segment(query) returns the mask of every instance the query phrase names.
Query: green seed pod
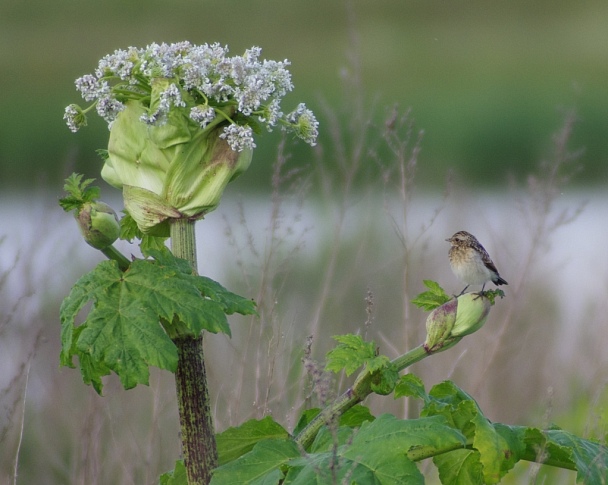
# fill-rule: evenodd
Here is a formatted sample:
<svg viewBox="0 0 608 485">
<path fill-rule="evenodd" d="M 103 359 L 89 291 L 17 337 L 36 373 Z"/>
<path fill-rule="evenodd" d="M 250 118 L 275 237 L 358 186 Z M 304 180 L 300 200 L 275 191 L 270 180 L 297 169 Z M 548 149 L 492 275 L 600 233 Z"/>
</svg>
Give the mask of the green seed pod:
<svg viewBox="0 0 608 485">
<path fill-rule="evenodd" d="M 103 249 L 113 244 L 119 236 L 120 230 L 120 224 L 117 216 L 114 210 L 108 205 L 102 202 L 85 202 L 75 216 L 82 234 L 86 242 L 91 246 L 97 249 Z"/>
</svg>

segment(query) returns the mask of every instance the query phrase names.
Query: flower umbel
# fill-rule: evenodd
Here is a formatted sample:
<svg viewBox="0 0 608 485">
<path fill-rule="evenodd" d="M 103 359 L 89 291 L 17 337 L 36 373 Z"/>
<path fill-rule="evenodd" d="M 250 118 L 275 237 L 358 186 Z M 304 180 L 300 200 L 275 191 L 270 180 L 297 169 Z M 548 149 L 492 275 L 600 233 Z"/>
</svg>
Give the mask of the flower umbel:
<svg viewBox="0 0 608 485">
<path fill-rule="evenodd" d="M 77 79 L 75 84 L 85 101 L 95 104 L 99 113 L 110 125 L 129 101 L 137 101 L 148 110 L 142 116 L 142 120 L 151 124 L 162 124 L 166 122 L 166 116 L 172 107 L 188 107 L 190 119 L 199 122 L 203 129 L 217 117 L 217 122 L 225 122 L 223 128 L 233 150 L 241 151 L 252 144 L 243 140 L 243 136 L 234 136 L 236 130 L 230 127 L 234 124 L 250 126 L 253 121 L 265 124 L 269 130 L 278 122 L 311 145 L 316 142 L 318 124 L 313 113 L 302 104 L 286 117 L 279 109 L 281 99 L 294 88 L 288 68 L 290 61 L 259 60 L 261 50 L 258 46 L 247 50 L 242 56 L 229 56 L 228 48 L 215 44 L 194 45 L 187 42 L 171 44 L 151 44 L 144 48 L 131 47 L 126 50 L 117 50 L 101 59 L 94 74 L 87 74 Z M 71 104 L 71 109 L 66 111 L 65 119 L 70 129 L 75 132 L 87 122 L 77 118 L 87 112 Z M 170 81 L 156 96 L 156 106 L 152 94 L 154 79 L 163 78 Z M 213 108 L 225 108 L 232 107 L 232 115 L 220 114 Z"/>
<path fill-rule="evenodd" d="M 86 124 L 86 113 L 94 108 L 108 123 L 110 134 L 108 154 L 101 176 L 113 186 L 123 189 L 126 208 L 144 233 L 167 236 L 168 220 L 178 218 L 198 219 L 217 207 L 225 186 L 247 168 L 251 159 L 251 150 L 255 147 L 254 134 L 262 124 L 270 131 L 278 124 L 313 146 L 316 142 L 319 124 L 311 111 L 302 103 L 290 114 L 284 115 L 280 107 L 282 98 L 293 89 L 287 61 L 260 60 L 261 49 L 257 46 L 247 50 L 242 56 L 228 56 L 228 48 L 216 44 L 193 45 L 186 41 L 172 44 L 152 44 L 144 48 L 130 48 L 118 51 L 101 59 L 95 72 L 76 79 L 76 88 L 90 105 L 84 109 L 74 104 L 66 108 L 64 118 L 73 133 Z"/>
</svg>

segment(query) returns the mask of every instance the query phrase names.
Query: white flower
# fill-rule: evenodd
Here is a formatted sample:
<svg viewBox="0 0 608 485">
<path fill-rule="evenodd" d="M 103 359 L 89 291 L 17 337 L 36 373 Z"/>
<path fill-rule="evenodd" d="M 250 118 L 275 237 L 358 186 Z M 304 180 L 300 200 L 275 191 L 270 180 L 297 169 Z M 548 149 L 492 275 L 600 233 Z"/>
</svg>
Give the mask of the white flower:
<svg viewBox="0 0 608 485">
<path fill-rule="evenodd" d="M 247 125 L 243 126 L 235 124 L 228 125 L 230 126 L 225 127 L 222 134 L 220 134 L 220 138 L 225 139 L 230 146 L 235 151 L 240 152 L 246 149 L 252 149 L 256 147 L 253 138 L 253 132 L 251 127 Z"/>
<path fill-rule="evenodd" d="M 215 111 L 212 107 L 208 106 L 207 107 L 198 105 L 192 108 L 189 115 L 191 119 L 195 121 L 204 129 L 208 123 L 210 123 L 216 117 Z"/>
</svg>

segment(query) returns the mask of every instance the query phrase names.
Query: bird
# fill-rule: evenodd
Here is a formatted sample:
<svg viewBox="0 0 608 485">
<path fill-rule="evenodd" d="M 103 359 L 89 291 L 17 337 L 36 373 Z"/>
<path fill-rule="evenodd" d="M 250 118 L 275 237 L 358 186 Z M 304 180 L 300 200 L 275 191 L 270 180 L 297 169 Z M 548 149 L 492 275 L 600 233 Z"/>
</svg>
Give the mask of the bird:
<svg viewBox="0 0 608 485">
<path fill-rule="evenodd" d="M 499 275 L 498 271 L 494 263 L 485 249 L 473 235 L 466 231 L 459 231 L 446 240 L 451 244 L 448 254 L 451 268 L 454 274 L 467 285 L 458 296 L 462 295 L 470 285 L 482 285 L 482 289 L 480 294 L 484 294 L 485 285 L 488 281 L 492 281 L 496 285 L 508 285 L 507 281 Z"/>
</svg>

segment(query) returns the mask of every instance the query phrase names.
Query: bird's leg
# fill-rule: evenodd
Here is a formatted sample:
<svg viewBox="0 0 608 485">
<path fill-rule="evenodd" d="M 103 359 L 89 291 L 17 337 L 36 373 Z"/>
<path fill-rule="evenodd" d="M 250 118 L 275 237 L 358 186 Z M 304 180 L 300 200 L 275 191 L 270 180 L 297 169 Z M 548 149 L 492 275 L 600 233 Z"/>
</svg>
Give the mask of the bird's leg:
<svg viewBox="0 0 608 485">
<path fill-rule="evenodd" d="M 480 297 L 486 296 L 485 295 L 484 289 L 485 287 L 485 283 L 484 283 L 481 290 L 474 299 L 475 300 Z"/>
<path fill-rule="evenodd" d="M 455 297 L 458 297 L 464 294 L 464 293 L 470 285 L 468 285 Z"/>
</svg>

